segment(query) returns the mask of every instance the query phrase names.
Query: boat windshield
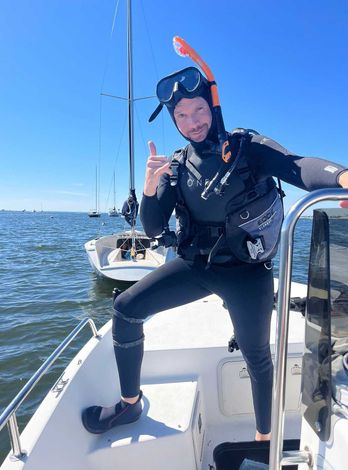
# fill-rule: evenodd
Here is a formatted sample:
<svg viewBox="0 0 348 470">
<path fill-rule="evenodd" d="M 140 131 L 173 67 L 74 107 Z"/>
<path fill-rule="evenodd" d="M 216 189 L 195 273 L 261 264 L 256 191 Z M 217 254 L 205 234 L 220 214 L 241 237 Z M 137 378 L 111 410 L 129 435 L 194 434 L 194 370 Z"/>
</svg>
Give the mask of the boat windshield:
<svg viewBox="0 0 348 470">
<path fill-rule="evenodd" d="M 340 387 L 337 380 L 346 382 L 345 388 L 348 384 L 348 373 L 343 366 L 344 355 L 348 356 L 348 274 L 347 270 L 348 256 L 348 219 L 337 215 L 337 211 L 333 212 L 326 209 L 314 211 L 308 279 L 308 295 L 306 317 L 305 350 L 303 361 L 302 390 L 302 402 L 304 410 L 304 416 L 321 440 L 328 440 L 330 433 L 332 406 L 332 399 L 337 401 L 337 393 Z"/>
</svg>

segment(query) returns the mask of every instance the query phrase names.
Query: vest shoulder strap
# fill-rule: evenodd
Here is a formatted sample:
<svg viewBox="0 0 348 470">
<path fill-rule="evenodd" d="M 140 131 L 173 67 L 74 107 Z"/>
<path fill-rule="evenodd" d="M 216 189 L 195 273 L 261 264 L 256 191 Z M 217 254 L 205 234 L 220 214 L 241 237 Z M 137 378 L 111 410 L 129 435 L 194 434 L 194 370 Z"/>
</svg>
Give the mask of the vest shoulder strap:
<svg viewBox="0 0 348 470">
<path fill-rule="evenodd" d="M 240 128 L 234 128 L 230 134 L 230 135 L 239 134 L 249 134 L 251 136 L 255 135 L 259 135 L 259 134 L 256 130 L 252 129 Z"/>
<path fill-rule="evenodd" d="M 173 155 L 170 167 L 172 171 L 172 175 L 170 177 L 170 185 L 175 187 L 177 195 L 177 205 L 184 207 L 184 199 L 180 187 L 178 183 L 180 172 L 180 166 L 185 164 L 187 157 L 188 150 L 189 146 L 183 148 L 175 151 Z"/>
<path fill-rule="evenodd" d="M 180 164 L 184 164 L 186 160 L 187 156 L 188 149 L 189 145 L 185 146 L 185 147 L 174 151 L 172 158 L 172 162 L 177 162 Z"/>
<path fill-rule="evenodd" d="M 179 168 L 181 164 L 184 164 L 187 157 L 187 147 L 183 148 L 175 151 L 172 157 L 171 164 L 172 175 L 170 177 L 170 185 L 176 187 L 178 187 Z"/>
<path fill-rule="evenodd" d="M 236 128 L 232 130 L 232 132 L 228 134 L 232 137 L 232 136 L 237 134 L 239 135 L 248 134 L 250 138 L 249 143 L 251 139 L 251 138 L 256 135 L 261 135 L 257 131 L 253 129 L 240 128 Z M 283 203 L 283 199 L 285 196 L 285 194 L 282 188 L 280 179 L 278 177 L 277 180 L 277 189 L 281 199 L 282 205 Z M 250 172 L 251 177 L 253 178 L 252 172 Z"/>
</svg>

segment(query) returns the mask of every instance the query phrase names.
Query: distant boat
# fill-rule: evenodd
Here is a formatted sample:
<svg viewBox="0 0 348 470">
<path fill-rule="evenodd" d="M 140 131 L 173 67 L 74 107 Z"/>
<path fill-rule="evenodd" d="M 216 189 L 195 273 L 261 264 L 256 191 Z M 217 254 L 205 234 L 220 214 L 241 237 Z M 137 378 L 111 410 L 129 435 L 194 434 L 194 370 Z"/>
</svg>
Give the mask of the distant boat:
<svg viewBox="0 0 348 470">
<path fill-rule="evenodd" d="M 99 212 L 96 210 L 92 210 L 88 212 L 88 216 L 91 217 L 99 217 L 101 216 L 100 212 Z"/>
<path fill-rule="evenodd" d="M 95 188 L 95 209 L 93 209 L 88 212 L 88 216 L 91 217 L 100 217 L 101 215 L 98 209 L 98 169 L 96 165 L 96 174 L 95 179 L 96 177 Z"/>
<path fill-rule="evenodd" d="M 112 217 L 118 217 L 121 215 L 119 210 L 117 209 L 116 208 L 116 198 L 115 181 L 115 171 L 113 174 L 113 209 L 112 207 L 109 211 L 109 216 Z"/>
<path fill-rule="evenodd" d="M 120 215 L 120 214 L 119 210 L 114 207 L 113 208 L 109 210 L 109 216 L 112 217 L 119 217 Z"/>
</svg>

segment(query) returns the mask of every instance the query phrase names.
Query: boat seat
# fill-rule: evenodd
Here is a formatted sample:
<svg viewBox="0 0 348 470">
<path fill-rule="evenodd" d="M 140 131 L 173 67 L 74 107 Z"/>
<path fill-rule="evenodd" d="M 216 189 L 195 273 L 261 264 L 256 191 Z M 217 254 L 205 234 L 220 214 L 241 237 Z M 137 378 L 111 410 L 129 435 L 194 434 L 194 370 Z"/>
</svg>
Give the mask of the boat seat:
<svg viewBox="0 0 348 470">
<path fill-rule="evenodd" d="M 145 238 L 141 238 L 143 239 L 136 239 L 135 242 L 136 249 L 137 251 L 147 249 L 145 248 L 150 248 L 151 244 L 149 239 Z M 125 238 L 121 238 L 116 240 L 116 248 L 130 249 L 131 247 L 132 240 L 131 238 L 123 239 Z"/>
<path fill-rule="evenodd" d="M 130 238 L 124 239 L 125 238 L 121 238 L 116 240 L 116 248 L 121 248 L 125 250 L 130 249 L 131 247 L 131 240 Z"/>
<path fill-rule="evenodd" d="M 114 469 L 137 468 L 142 468 L 142 462 L 146 464 L 146 468 L 153 470 L 163 470 L 163 460 L 167 462 L 165 470 L 182 468 L 189 469 L 196 469 L 195 455 L 192 432 L 192 423 L 197 397 L 197 381 L 192 381 L 183 382 L 142 385 L 144 409 L 139 421 L 115 429 L 94 440 L 94 445 L 90 447 L 89 461 L 92 468 Z"/>
<path fill-rule="evenodd" d="M 150 248 L 150 239 L 146 238 L 141 238 L 143 239 L 136 239 L 136 249 L 139 250 L 143 249 Z"/>
</svg>

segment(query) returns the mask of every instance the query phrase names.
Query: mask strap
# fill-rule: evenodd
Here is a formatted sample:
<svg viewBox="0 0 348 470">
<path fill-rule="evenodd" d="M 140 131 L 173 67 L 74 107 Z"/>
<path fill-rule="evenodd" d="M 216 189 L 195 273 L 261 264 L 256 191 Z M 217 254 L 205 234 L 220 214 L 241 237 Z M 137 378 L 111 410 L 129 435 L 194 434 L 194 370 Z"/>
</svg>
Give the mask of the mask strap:
<svg viewBox="0 0 348 470">
<path fill-rule="evenodd" d="M 148 121 L 148 122 L 152 122 L 158 115 L 161 111 L 163 107 L 163 105 L 164 104 L 160 103 L 155 110 L 151 115 Z"/>
</svg>

